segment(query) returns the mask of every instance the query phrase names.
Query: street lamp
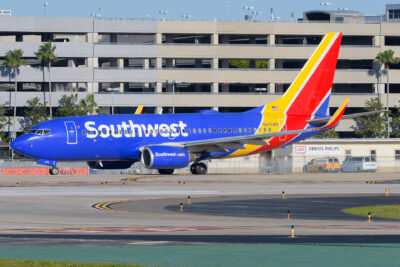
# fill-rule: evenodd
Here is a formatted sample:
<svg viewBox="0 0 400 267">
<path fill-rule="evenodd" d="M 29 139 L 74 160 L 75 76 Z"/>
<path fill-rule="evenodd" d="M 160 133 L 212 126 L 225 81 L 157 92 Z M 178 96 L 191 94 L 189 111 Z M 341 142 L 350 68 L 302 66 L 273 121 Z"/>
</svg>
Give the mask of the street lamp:
<svg viewBox="0 0 400 267">
<path fill-rule="evenodd" d="M 48 2 L 44 2 L 43 6 L 44 8 L 43 13 L 44 11 L 43 15 L 44 13 L 44 17 L 46 17 L 46 6 L 48 6 Z"/>
<path fill-rule="evenodd" d="M 178 84 L 182 83 L 182 81 L 178 80 L 167 80 L 166 83 L 168 84 L 172 84 L 172 111 L 174 115 L 175 111 L 175 103 L 174 99 L 175 91 L 175 85 Z"/>
</svg>

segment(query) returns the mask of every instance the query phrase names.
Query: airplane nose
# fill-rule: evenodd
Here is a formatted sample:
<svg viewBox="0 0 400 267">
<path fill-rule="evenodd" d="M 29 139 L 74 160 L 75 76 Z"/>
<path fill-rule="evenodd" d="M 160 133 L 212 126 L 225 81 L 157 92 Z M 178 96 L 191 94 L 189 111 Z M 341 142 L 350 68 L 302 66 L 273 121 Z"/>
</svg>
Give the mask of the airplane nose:
<svg viewBox="0 0 400 267">
<path fill-rule="evenodd" d="M 26 153 L 28 149 L 28 145 L 24 136 L 22 136 L 17 138 L 11 143 L 11 147 L 15 150 L 22 153 Z"/>
</svg>

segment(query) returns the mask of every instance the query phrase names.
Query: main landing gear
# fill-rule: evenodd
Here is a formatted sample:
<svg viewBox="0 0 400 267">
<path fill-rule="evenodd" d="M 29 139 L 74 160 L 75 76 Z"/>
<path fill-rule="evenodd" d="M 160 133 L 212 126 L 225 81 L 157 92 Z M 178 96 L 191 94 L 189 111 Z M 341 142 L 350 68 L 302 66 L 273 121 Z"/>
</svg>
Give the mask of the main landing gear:
<svg viewBox="0 0 400 267">
<path fill-rule="evenodd" d="M 206 174 L 207 172 L 207 165 L 205 163 L 199 162 L 195 162 L 190 166 L 190 170 L 192 174 Z"/>
<path fill-rule="evenodd" d="M 49 169 L 49 174 L 52 175 L 58 175 L 59 173 L 59 169 L 56 167 L 54 166 Z"/>
</svg>

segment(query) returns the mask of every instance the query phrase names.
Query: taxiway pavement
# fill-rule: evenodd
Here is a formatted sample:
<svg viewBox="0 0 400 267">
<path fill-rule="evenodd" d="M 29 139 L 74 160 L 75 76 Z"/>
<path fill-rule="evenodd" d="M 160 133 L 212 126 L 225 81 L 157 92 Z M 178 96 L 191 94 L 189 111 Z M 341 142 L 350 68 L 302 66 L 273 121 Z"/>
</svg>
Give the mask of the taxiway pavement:
<svg viewBox="0 0 400 267">
<path fill-rule="evenodd" d="M 198 240 L 204 240 L 200 236 L 221 240 L 225 237 L 240 236 L 242 240 L 253 239 L 257 237 L 286 237 L 290 235 L 291 228 L 294 224 L 296 236 L 357 236 L 376 235 L 390 237 L 400 235 L 400 221 L 375 219 L 370 223 L 364 218 L 341 214 L 339 210 L 352 206 L 362 206 L 385 203 L 398 203 L 400 199 L 400 184 L 392 182 L 397 179 L 397 174 L 293 174 L 289 175 L 243 175 L 165 176 L 133 176 L 129 175 L 73 177 L 29 177 L 30 180 L 20 180 L 19 187 L 10 184 L 11 177 L 0 177 L 0 238 L 6 238 L 10 235 L 29 236 L 33 235 L 40 236 L 107 236 L 111 239 L 117 236 L 138 237 L 160 236 L 157 240 L 167 235 L 172 239 L 177 236 L 199 236 Z M 389 181 L 391 183 L 366 184 L 371 179 Z M 178 211 L 179 203 L 185 203 L 183 212 Z M 192 205 L 187 207 L 187 198 L 190 194 Z M 389 197 L 384 196 L 386 187 L 390 190 Z M 287 219 L 287 209 L 291 211 L 291 218 Z M 281 192 L 285 191 L 286 199 L 282 199 Z M 99 185 L 107 179 L 108 185 Z"/>
</svg>

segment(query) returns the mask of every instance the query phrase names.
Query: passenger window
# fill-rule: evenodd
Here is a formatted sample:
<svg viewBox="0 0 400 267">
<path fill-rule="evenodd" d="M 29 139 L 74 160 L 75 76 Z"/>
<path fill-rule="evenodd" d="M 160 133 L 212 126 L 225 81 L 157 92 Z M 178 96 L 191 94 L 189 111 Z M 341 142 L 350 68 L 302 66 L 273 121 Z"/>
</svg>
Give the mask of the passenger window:
<svg viewBox="0 0 400 267">
<path fill-rule="evenodd" d="M 235 128 L 233 128 L 233 132 L 236 133 L 237 131 L 237 129 Z"/>
<path fill-rule="evenodd" d="M 207 132 L 206 128 L 203 128 L 203 133 L 207 133 Z"/>
<path fill-rule="evenodd" d="M 191 133 L 191 129 L 189 129 L 187 130 L 189 134 Z"/>
<path fill-rule="evenodd" d="M 252 132 L 252 128 L 250 128 L 248 130 L 250 134 Z"/>
<path fill-rule="evenodd" d="M 102 133 L 103 131 L 103 134 L 107 134 L 107 133 L 106 129 L 103 129 Z"/>
<path fill-rule="evenodd" d="M 232 133 L 232 129 L 230 127 L 228 130 L 229 133 Z"/>
<path fill-rule="evenodd" d="M 242 132 L 242 128 L 238 128 L 238 132 L 241 133 Z"/>
<path fill-rule="evenodd" d="M 50 130 L 48 129 L 44 129 L 43 132 L 44 135 L 46 135 L 50 133 Z"/>
<path fill-rule="evenodd" d="M 224 133 L 227 133 L 227 128 L 224 128 Z"/>
<path fill-rule="evenodd" d="M 202 131 L 201 128 L 198 128 L 198 132 L 199 134 L 203 132 Z"/>
<path fill-rule="evenodd" d="M 208 128 L 208 133 L 212 133 L 212 129 L 210 128 Z"/>
<path fill-rule="evenodd" d="M 194 127 L 193 132 L 195 135 L 196 133 L 196 129 Z"/>
<path fill-rule="evenodd" d="M 220 127 L 218 130 L 219 133 L 222 133 L 222 129 Z"/>
<path fill-rule="evenodd" d="M 215 128 L 213 129 L 214 133 L 217 133 L 217 129 Z"/>
<path fill-rule="evenodd" d="M 86 131 L 84 129 L 82 132 L 82 135 L 86 135 Z"/>
<path fill-rule="evenodd" d="M 244 132 L 247 133 L 247 128 L 244 128 Z"/>
</svg>

